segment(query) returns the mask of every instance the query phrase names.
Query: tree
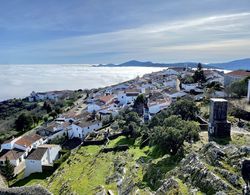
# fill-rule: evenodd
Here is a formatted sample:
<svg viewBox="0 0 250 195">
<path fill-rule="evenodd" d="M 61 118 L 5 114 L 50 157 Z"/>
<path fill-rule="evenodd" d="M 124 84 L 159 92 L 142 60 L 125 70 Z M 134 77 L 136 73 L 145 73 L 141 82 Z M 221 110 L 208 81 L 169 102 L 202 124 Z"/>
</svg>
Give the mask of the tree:
<svg viewBox="0 0 250 195">
<path fill-rule="evenodd" d="M 19 131 L 26 131 L 31 129 L 34 123 L 32 116 L 29 114 L 23 113 L 20 115 L 19 116 L 15 122 L 16 130 Z"/>
<path fill-rule="evenodd" d="M 134 102 L 134 103 L 133 107 L 135 111 L 136 112 L 140 115 L 138 116 L 142 116 L 144 111 L 144 107 L 146 106 L 147 102 L 147 101 L 144 95 L 142 94 L 138 96 Z"/>
<path fill-rule="evenodd" d="M 91 114 L 91 118 L 94 119 L 95 119 L 96 115 L 96 111 L 94 109 L 93 112 Z"/>
<path fill-rule="evenodd" d="M 57 116 L 57 113 L 55 111 L 51 111 L 53 112 L 49 113 L 49 117 L 50 115 L 54 120 Z"/>
<path fill-rule="evenodd" d="M 195 82 L 199 82 L 203 83 L 206 82 L 206 78 L 204 74 L 204 71 L 203 71 L 201 63 L 198 63 L 197 68 L 197 69 L 194 74 L 193 77 L 193 78 Z"/>
<path fill-rule="evenodd" d="M 45 123 L 48 122 L 48 116 L 44 116 L 44 118 L 43 119 Z"/>
<path fill-rule="evenodd" d="M 163 125 L 158 124 L 158 126 L 155 126 L 148 134 L 150 141 L 151 144 L 160 146 L 161 149 L 167 153 L 171 155 L 175 155 L 178 151 L 183 149 L 184 141 L 191 142 L 199 140 L 199 129 L 200 131 L 199 125 L 195 122 L 182 120 L 181 117 L 173 115 L 165 119 Z"/>
<path fill-rule="evenodd" d="M 33 115 L 32 117 L 35 124 L 38 124 L 40 119 L 39 118 L 37 115 Z"/>
<path fill-rule="evenodd" d="M 9 182 L 12 178 L 13 180 L 14 174 L 14 167 L 10 162 L 8 158 L 6 157 L 5 165 L 4 165 L 2 169 L 2 173 L 5 177 L 7 180 L 9 185 Z"/>
<path fill-rule="evenodd" d="M 243 97 L 241 96 L 246 96 L 247 94 L 248 83 L 248 79 L 250 79 L 250 77 L 246 77 L 248 78 L 242 79 L 243 80 L 233 82 L 229 87 L 230 88 L 229 91 L 233 94 L 237 96 L 239 98 Z"/>
<path fill-rule="evenodd" d="M 196 105 L 194 101 L 185 99 L 181 99 L 171 105 L 168 110 L 173 115 L 180 115 L 183 120 L 192 120 L 196 118 L 196 114 L 199 110 L 199 109 Z"/>
<path fill-rule="evenodd" d="M 51 104 L 46 101 L 45 101 L 43 105 L 43 110 L 44 108 L 47 112 L 48 113 L 52 112 L 52 108 Z"/>
</svg>

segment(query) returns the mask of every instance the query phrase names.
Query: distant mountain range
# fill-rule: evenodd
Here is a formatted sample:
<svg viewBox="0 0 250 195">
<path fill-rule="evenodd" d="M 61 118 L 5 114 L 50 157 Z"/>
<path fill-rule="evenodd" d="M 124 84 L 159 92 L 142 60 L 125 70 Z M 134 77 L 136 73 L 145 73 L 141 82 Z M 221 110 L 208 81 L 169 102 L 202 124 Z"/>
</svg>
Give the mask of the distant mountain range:
<svg viewBox="0 0 250 195">
<path fill-rule="evenodd" d="M 235 70 L 242 69 L 246 70 L 250 70 L 250 58 L 245 58 L 247 59 L 242 59 L 229 62 L 221 63 L 213 63 L 209 64 L 210 66 L 217 67 L 221 69 Z"/>
<path fill-rule="evenodd" d="M 120 64 L 107 64 L 105 65 L 101 64 L 96 66 L 101 67 L 185 67 L 187 64 L 189 68 L 190 67 L 194 68 L 197 67 L 198 62 L 192 62 L 172 63 L 154 63 L 149 61 L 145 62 L 144 62 L 133 60 Z M 237 60 L 229 62 L 221 63 L 217 63 L 203 64 L 203 67 L 206 68 L 214 68 L 231 70 L 244 69 L 250 69 L 250 58 L 246 58 L 246 59 Z"/>
</svg>

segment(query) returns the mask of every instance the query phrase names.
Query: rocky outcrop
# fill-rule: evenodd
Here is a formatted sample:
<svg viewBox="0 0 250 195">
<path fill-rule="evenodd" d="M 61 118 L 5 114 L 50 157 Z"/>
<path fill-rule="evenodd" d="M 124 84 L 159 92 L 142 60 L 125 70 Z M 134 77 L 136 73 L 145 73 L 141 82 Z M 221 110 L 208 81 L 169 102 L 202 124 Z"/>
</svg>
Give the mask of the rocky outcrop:
<svg viewBox="0 0 250 195">
<path fill-rule="evenodd" d="M 22 187 L 5 188 L 0 188 L 0 195 L 52 195 L 51 193 L 44 188 L 38 185 L 39 186 Z"/>
<path fill-rule="evenodd" d="M 164 195 L 169 192 L 175 190 L 179 189 L 179 185 L 177 180 L 172 177 L 168 179 L 167 179 L 160 188 L 156 191 L 156 195 Z"/>
<path fill-rule="evenodd" d="M 182 160 L 179 171 L 178 173 L 179 173 L 178 177 L 184 181 L 188 182 L 189 183 L 193 186 L 197 187 L 201 189 L 201 191 L 207 192 L 209 194 L 213 194 L 217 191 L 223 191 L 227 192 L 233 190 L 232 187 L 223 180 L 212 171 L 208 168 L 208 165 L 201 161 L 201 160 L 198 154 L 192 153 Z M 210 153 L 216 156 L 221 155 L 218 153 Z"/>
</svg>

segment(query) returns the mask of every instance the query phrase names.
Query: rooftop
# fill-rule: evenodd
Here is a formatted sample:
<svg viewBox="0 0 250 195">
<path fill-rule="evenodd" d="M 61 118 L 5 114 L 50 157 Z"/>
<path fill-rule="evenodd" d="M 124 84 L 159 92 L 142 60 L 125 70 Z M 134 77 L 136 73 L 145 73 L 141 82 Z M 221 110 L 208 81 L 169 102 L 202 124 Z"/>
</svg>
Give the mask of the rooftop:
<svg viewBox="0 0 250 195">
<path fill-rule="evenodd" d="M 233 71 L 226 74 L 226 75 L 233 76 L 245 77 L 250 76 L 250 70 L 235 70 L 237 71 Z"/>
<path fill-rule="evenodd" d="M 112 95 L 108 95 L 106 96 L 102 96 L 98 99 L 101 101 L 105 103 L 107 103 L 113 99 L 114 99 L 114 96 Z"/>
<path fill-rule="evenodd" d="M 46 153 L 47 149 L 48 148 L 38 148 L 36 149 L 31 151 L 31 152 L 26 159 L 33 160 L 41 160 L 45 153 Z"/>
<path fill-rule="evenodd" d="M 15 143 L 16 144 L 27 147 L 31 146 L 31 145 L 42 138 L 41 136 L 37 134 L 32 134 L 34 135 L 25 135 L 18 139 Z"/>
<path fill-rule="evenodd" d="M 0 160 L 6 160 L 7 157 L 8 159 L 9 160 L 16 160 L 20 158 L 24 153 L 24 151 L 18 149 L 14 149 L 12 150 L 3 150 L 0 154 Z"/>
<path fill-rule="evenodd" d="M 222 98 L 211 98 L 210 100 L 214 102 L 226 102 L 228 101 Z"/>
</svg>

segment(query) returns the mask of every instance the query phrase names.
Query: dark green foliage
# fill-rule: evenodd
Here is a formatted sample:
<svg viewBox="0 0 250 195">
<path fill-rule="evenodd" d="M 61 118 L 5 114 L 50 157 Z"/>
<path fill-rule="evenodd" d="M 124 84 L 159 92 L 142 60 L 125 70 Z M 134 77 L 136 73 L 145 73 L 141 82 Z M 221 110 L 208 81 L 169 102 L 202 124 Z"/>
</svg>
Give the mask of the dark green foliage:
<svg viewBox="0 0 250 195">
<path fill-rule="evenodd" d="M 233 95 L 235 95 L 240 98 L 243 96 L 246 96 L 247 95 L 248 79 L 250 79 L 250 77 L 246 77 L 248 78 L 242 79 L 243 80 L 233 82 L 229 87 L 229 92 Z"/>
<path fill-rule="evenodd" d="M 54 111 L 53 110 L 50 114 L 49 112 L 49 116 L 53 118 L 54 120 L 57 116 L 57 113 Z"/>
<path fill-rule="evenodd" d="M 14 175 L 14 167 L 10 162 L 8 158 L 6 158 L 5 165 L 2 167 L 1 172 L 5 177 L 6 178 L 8 182 L 12 179 L 13 179 Z"/>
<path fill-rule="evenodd" d="M 245 120 L 250 121 L 250 112 L 247 111 L 237 107 L 234 107 L 230 113 L 230 115 L 231 115 L 239 119 L 239 120 L 241 119 Z"/>
<path fill-rule="evenodd" d="M 52 108 L 51 103 L 47 102 L 46 100 L 43 105 L 43 110 L 44 108 L 47 112 L 48 113 L 52 112 Z"/>
<path fill-rule="evenodd" d="M 165 119 L 163 125 L 159 124 L 152 129 L 150 130 L 149 135 L 150 143 L 153 145 L 157 145 L 161 147 L 165 152 L 171 154 L 171 155 L 175 155 L 178 151 L 182 149 L 185 140 L 186 141 L 191 143 L 195 141 L 199 140 L 199 126 L 196 122 L 182 120 L 179 116 L 174 116 L 174 115 Z"/>
<path fill-rule="evenodd" d="M 15 126 L 17 131 L 27 131 L 31 129 L 34 123 L 33 118 L 30 114 L 26 113 L 22 113 L 17 119 L 15 122 Z"/>
<path fill-rule="evenodd" d="M 183 120 L 194 120 L 196 118 L 196 114 L 199 112 L 199 108 L 196 105 L 194 101 L 185 99 L 181 99 L 171 105 L 168 110 L 170 116 L 171 115 L 180 115 Z"/>
<path fill-rule="evenodd" d="M 202 68 L 202 65 L 200 63 L 197 65 L 197 69 L 194 74 L 193 77 L 194 82 L 199 82 L 203 83 L 206 82 L 206 78 L 204 74 L 204 72 Z"/>
<path fill-rule="evenodd" d="M 91 118 L 94 119 L 95 119 L 96 115 L 96 111 L 94 109 L 93 112 L 91 114 Z"/>
<path fill-rule="evenodd" d="M 146 106 L 147 101 L 144 95 L 142 94 L 138 96 L 135 101 L 133 107 L 135 111 L 136 112 L 137 112 L 139 116 L 142 116 L 143 115 L 145 104 Z"/>
<path fill-rule="evenodd" d="M 181 78 L 181 82 L 185 84 L 190 84 L 195 82 L 194 78 L 191 76 L 187 76 L 183 78 Z"/>
<path fill-rule="evenodd" d="M 223 87 L 221 83 L 216 81 L 214 81 L 212 82 L 208 84 L 207 83 L 207 88 L 212 89 L 219 91 L 222 90 Z"/>
<path fill-rule="evenodd" d="M 48 116 L 44 116 L 44 118 L 43 119 L 45 123 L 48 122 Z"/>
</svg>

